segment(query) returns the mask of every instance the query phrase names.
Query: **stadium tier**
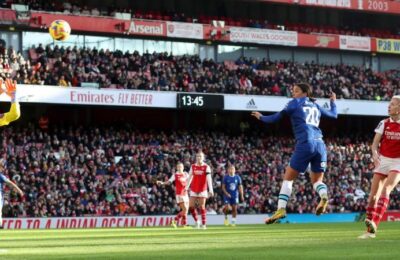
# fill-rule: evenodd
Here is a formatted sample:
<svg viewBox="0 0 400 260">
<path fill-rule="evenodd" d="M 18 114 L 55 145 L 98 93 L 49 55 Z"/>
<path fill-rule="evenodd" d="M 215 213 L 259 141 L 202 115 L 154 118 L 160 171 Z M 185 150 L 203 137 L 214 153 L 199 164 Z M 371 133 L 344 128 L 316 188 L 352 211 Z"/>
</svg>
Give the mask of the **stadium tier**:
<svg viewBox="0 0 400 260">
<path fill-rule="evenodd" d="M 388 101 L 392 96 L 400 94 L 400 87 L 397 79 L 398 71 L 392 70 L 381 73 L 364 67 L 341 64 L 331 65 L 317 64 L 313 62 L 302 63 L 282 60 L 278 61 L 273 61 L 263 58 L 241 57 L 234 61 L 217 62 L 212 59 L 201 59 L 196 55 L 175 56 L 169 53 L 140 53 L 136 51 L 127 52 L 88 48 L 49 46 L 40 45 L 28 50 L 29 58 L 25 59 L 21 54 L 10 48 L 6 51 L 5 58 L 0 58 L 3 68 L 0 68 L 0 74 L 5 78 L 8 74 L 20 84 L 54 85 L 80 87 L 86 84 L 95 84 L 102 88 L 190 92 L 240 94 L 282 96 L 290 96 L 290 87 L 297 82 L 308 82 L 315 87 L 314 96 L 327 98 L 333 90 L 339 98 L 348 99 L 381 100 Z"/>
</svg>

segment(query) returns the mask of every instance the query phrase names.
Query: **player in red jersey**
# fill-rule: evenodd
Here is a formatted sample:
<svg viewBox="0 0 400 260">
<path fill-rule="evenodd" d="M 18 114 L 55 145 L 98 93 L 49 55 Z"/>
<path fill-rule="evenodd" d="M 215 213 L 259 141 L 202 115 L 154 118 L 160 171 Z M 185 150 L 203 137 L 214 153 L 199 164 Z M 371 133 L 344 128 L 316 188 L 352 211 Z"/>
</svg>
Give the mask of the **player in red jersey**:
<svg viewBox="0 0 400 260">
<path fill-rule="evenodd" d="M 204 163 L 204 153 L 199 151 L 196 155 L 196 163 L 191 165 L 189 173 L 189 177 L 187 185 L 187 189 L 188 191 L 190 186 L 189 210 L 195 220 L 197 224 L 196 227 L 200 229 L 200 224 L 197 219 L 196 204 L 200 209 L 202 225 L 201 227 L 206 230 L 206 206 L 205 208 L 206 199 L 213 196 L 213 190 L 211 174 L 211 170 L 210 166 Z"/>
<path fill-rule="evenodd" d="M 389 197 L 392 190 L 400 182 L 400 95 L 396 96 L 393 96 L 389 104 L 388 110 L 389 118 L 381 121 L 375 131 L 375 136 L 371 148 L 375 166 L 368 203 L 365 222 L 368 232 L 358 237 L 362 239 L 371 238 L 376 238 L 376 231 L 382 217 L 386 210 L 389 203 Z"/>
<path fill-rule="evenodd" d="M 165 182 L 157 181 L 157 185 L 163 185 L 175 183 L 176 201 L 181 209 L 181 210 L 175 217 L 171 225 L 176 229 L 178 221 L 182 218 L 181 224 L 185 228 L 187 221 L 187 215 L 189 203 L 189 199 L 188 194 L 186 188 L 188 177 L 188 173 L 184 172 L 184 168 L 183 164 L 179 162 L 176 167 L 176 172 L 171 176 L 169 180 Z"/>
</svg>

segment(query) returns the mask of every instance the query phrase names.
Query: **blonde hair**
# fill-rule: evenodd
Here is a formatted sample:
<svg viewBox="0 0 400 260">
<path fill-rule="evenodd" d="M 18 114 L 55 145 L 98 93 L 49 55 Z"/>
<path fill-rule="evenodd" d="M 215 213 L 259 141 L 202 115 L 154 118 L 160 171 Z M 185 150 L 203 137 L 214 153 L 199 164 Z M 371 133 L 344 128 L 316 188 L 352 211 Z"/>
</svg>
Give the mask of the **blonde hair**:
<svg viewBox="0 0 400 260">
<path fill-rule="evenodd" d="M 396 95 L 394 96 L 391 97 L 399 100 L 400 100 L 400 95 Z"/>
</svg>

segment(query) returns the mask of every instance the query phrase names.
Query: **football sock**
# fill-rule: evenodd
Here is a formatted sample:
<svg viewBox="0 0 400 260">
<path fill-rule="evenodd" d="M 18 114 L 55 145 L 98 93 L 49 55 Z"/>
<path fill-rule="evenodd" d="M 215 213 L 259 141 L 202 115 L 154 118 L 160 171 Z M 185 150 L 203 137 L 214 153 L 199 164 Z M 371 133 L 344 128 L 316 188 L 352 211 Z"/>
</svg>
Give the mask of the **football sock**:
<svg viewBox="0 0 400 260">
<path fill-rule="evenodd" d="M 318 193 L 320 197 L 327 196 L 327 188 L 326 184 L 322 183 L 324 182 L 319 181 L 313 184 L 313 186 L 314 190 Z"/>
<path fill-rule="evenodd" d="M 383 197 L 383 196 L 378 200 L 378 204 L 375 213 L 375 217 L 372 219 L 374 223 L 378 226 L 389 204 L 389 198 L 387 197 Z"/>
<path fill-rule="evenodd" d="M 179 220 L 182 216 L 183 211 L 182 213 L 182 211 L 180 212 L 175 216 L 174 220 L 177 222 L 179 221 Z"/>
<path fill-rule="evenodd" d="M 290 181 L 284 180 L 282 184 L 281 189 L 279 194 L 278 205 L 278 209 L 282 208 L 286 208 L 287 203 L 292 193 L 293 181 Z"/>
<path fill-rule="evenodd" d="M 185 214 L 183 213 L 181 217 L 182 217 L 181 225 L 185 226 L 187 223 L 187 214 Z"/>
<path fill-rule="evenodd" d="M 206 223 L 206 209 L 201 208 L 200 210 L 201 214 L 202 225 L 205 225 Z"/>
<path fill-rule="evenodd" d="M 197 213 L 195 208 L 189 208 L 189 210 L 195 222 L 197 222 L 198 218 L 197 217 Z"/>
<path fill-rule="evenodd" d="M 366 210 L 366 219 L 371 220 L 373 220 L 375 218 L 376 212 L 376 208 L 372 207 L 367 207 Z"/>
</svg>

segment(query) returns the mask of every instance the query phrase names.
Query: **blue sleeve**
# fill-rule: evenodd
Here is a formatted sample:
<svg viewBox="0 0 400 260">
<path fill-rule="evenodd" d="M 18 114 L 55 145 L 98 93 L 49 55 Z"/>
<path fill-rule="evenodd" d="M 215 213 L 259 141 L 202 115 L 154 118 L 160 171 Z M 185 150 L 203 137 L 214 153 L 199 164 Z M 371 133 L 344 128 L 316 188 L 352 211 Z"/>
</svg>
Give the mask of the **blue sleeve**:
<svg viewBox="0 0 400 260">
<path fill-rule="evenodd" d="M 336 105 L 332 100 L 330 103 L 330 110 L 327 110 L 323 108 L 318 105 L 318 107 L 320 111 L 322 116 L 330 118 L 332 118 L 336 119 L 338 117 Z"/>
<path fill-rule="evenodd" d="M 262 122 L 267 123 L 273 123 L 278 121 L 282 118 L 283 114 L 283 111 L 276 113 L 272 115 L 266 116 L 261 116 L 260 119 Z"/>
<path fill-rule="evenodd" d="M 238 181 L 239 184 L 237 185 L 242 185 L 242 181 L 240 176 L 237 175 Z"/>
<path fill-rule="evenodd" d="M 223 179 L 223 183 L 226 187 L 227 185 L 227 181 L 226 174 Z"/>
<path fill-rule="evenodd" d="M 7 179 L 8 181 L 7 177 L 6 177 L 2 174 L 0 174 L 0 183 L 5 183 L 6 181 Z"/>
</svg>

